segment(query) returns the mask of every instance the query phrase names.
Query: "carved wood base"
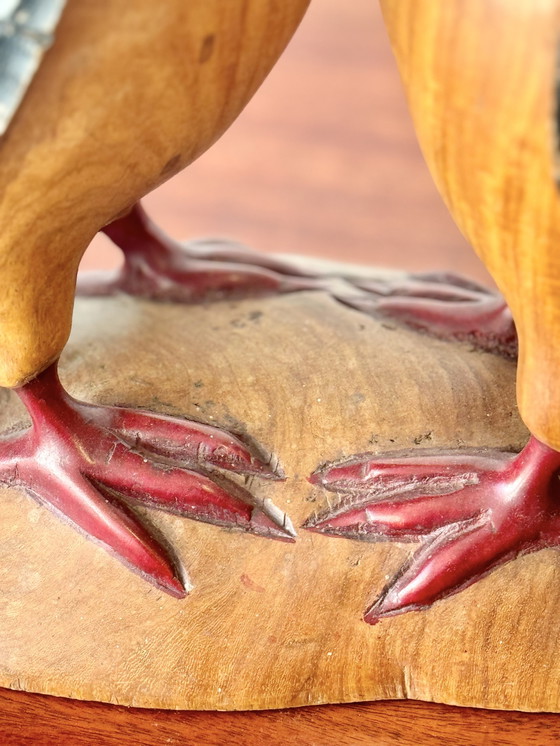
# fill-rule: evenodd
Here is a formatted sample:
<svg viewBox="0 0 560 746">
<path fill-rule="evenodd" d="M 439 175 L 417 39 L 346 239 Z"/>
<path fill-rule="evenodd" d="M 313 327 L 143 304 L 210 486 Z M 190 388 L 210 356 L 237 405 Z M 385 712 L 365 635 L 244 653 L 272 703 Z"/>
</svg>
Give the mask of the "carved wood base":
<svg viewBox="0 0 560 746">
<path fill-rule="evenodd" d="M 183 601 L 158 591 L 17 489 L 0 490 L 0 685 L 32 691 L 146 707 L 209 709 L 257 709 L 393 698 L 412 698 L 491 708 L 560 711 L 560 555 L 549 549 L 512 561 L 468 589 L 427 609 L 384 620 L 374 627 L 363 622 L 363 610 L 415 548 L 412 544 L 370 543 L 324 536 L 300 528 L 310 515 L 327 507 L 327 493 L 307 480 L 318 464 L 369 451 L 376 453 L 401 449 L 476 447 L 519 450 L 529 437 L 515 410 L 515 365 L 464 343 L 443 342 L 352 310 L 319 291 L 253 300 L 185 307 L 126 298 L 82 299 L 77 301 L 73 336 L 60 362 L 61 381 L 73 396 L 94 403 L 144 408 L 168 415 L 189 417 L 249 435 L 278 459 L 288 478 L 282 484 L 251 479 L 242 483 L 259 498 L 269 498 L 289 515 L 299 536 L 292 545 L 135 506 L 134 511 L 174 548 L 194 587 Z M 14 393 L 2 391 L 0 429 L 21 426 L 27 415 Z"/>
</svg>

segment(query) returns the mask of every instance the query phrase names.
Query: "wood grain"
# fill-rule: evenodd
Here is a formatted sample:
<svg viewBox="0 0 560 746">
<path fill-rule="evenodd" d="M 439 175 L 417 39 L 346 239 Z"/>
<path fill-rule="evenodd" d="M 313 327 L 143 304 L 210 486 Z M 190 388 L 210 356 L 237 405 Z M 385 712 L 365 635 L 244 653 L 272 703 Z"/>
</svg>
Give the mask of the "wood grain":
<svg viewBox="0 0 560 746">
<path fill-rule="evenodd" d="M 300 528 L 309 515 L 328 506 L 329 497 L 305 479 L 319 463 L 366 451 L 421 450 L 428 441 L 433 448 L 480 447 L 519 449 L 528 435 L 514 412 L 514 364 L 466 344 L 440 341 L 355 312 L 319 291 L 201 306 L 156 303 L 123 297 L 78 300 L 72 337 L 61 361 L 61 380 L 70 393 L 83 401 L 145 408 L 243 431 L 280 459 L 289 479 L 278 484 L 252 478 L 246 485 L 257 499 L 269 498 L 292 519 L 299 533 L 295 544 L 272 541 L 135 506 L 135 512 L 172 546 L 195 588 L 183 601 L 163 595 L 16 488 L 3 488 L 0 504 L 0 682 L 10 687 L 144 707 L 245 710 L 383 698 L 416 698 L 466 705 L 559 711 L 560 654 L 557 630 L 558 553 L 548 550 L 512 561 L 468 589 L 423 611 L 388 619 L 373 628 L 362 622 L 363 611 L 414 549 L 414 545 L 352 541 L 315 535 Z M 14 393 L 3 397 L 0 431 L 21 429 L 24 412 Z M 346 386 L 338 384 L 342 368 Z"/>
<path fill-rule="evenodd" d="M 458 746 L 555 746 L 560 739 L 560 721 L 557 715 L 535 715 L 510 712 L 486 711 L 415 702 L 385 702 L 250 713 L 223 713 L 147 711 L 0 690 L 0 735 L 5 746 L 52 746 L 55 742 L 78 746 L 160 746 L 167 744 L 186 746 L 220 746 L 227 744 L 258 746 L 263 743 L 280 746 L 292 743 L 304 746 L 439 746 L 443 743 L 452 743 Z"/>
<path fill-rule="evenodd" d="M 479 279 L 487 277 L 480 262 L 461 238 L 438 197 L 419 152 L 376 4 L 366 0 L 343 4 L 335 0 L 315 1 L 285 56 L 239 120 L 201 160 L 149 197 L 148 205 L 164 226 L 177 236 L 219 234 L 241 239 L 261 250 L 292 251 L 416 269 L 454 268 Z M 558 716 L 476 710 L 415 702 L 389 702 L 252 713 L 183 713 L 134 709 L 0 690 L 0 733 L 5 744 L 150 744 L 295 743 L 318 745 L 374 743 L 389 744 L 455 743 L 460 744 L 554 744 L 560 739 Z M 112 266 L 119 260 L 106 241 L 97 237 L 83 260 L 87 267 Z"/>
<path fill-rule="evenodd" d="M 560 266 L 558 256 L 560 237 L 560 203 L 554 170 L 554 144 L 556 139 L 553 124 L 558 33 L 558 3 L 554 0 L 505 4 L 499 0 L 439 0 L 382 0 L 382 5 L 422 147 L 435 179 L 457 223 L 486 264 L 512 310 L 519 337 L 518 398 L 522 416 L 533 435 L 560 451 L 560 396 L 555 382 L 560 365 L 560 347 L 552 342 L 560 332 Z"/>
<path fill-rule="evenodd" d="M 185 170 L 145 198 L 144 204 L 166 231 L 180 239 L 202 236 L 230 236 L 260 251 L 294 253 L 414 271 L 450 268 L 488 283 L 490 275 L 457 230 L 437 191 L 419 149 L 400 79 L 377 2 L 358 0 L 340 7 L 338 0 L 322 0 L 312 3 L 287 50 L 238 119 L 209 151 Z M 98 235 L 84 257 L 83 268 L 114 267 L 121 259 L 105 238 Z"/>
<path fill-rule="evenodd" d="M 132 502 L 136 514 L 170 545 L 194 588 L 182 601 L 160 592 L 15 487 L 0 489 L 0 684 L 39 692 L 146 707 L 243 710 L 386 698 L 415 698 L 489 707 L 560 710 L 560 650 L 555 634 L 535 646 L 535 625 L 554 630 L 558 615 L 554 592 L 560 578 L 556 552 L 540 552 L 509 563 L 473 587 L 422 612 L 405 614 L 372 627 L 362 620 L 363 612 L 417 547 L 415 543 L 367 542 L 323 536 L 301 528 L 307 518 L 338 500 L 306 479 L 321 464 L 360 453 L 466 447 L 520 450 L 528 435 L 514 408 L 515 364 L 464 343 L 443 342 L 352 310 L 320 290 L 256 299 L 189 306 L 128 298 L 77 298 L 73 333 L 60 362 L 61 381 L 70 394 L 83 401 L 140 408 L 197 420 L 246 434 L 279 461 L 288 478 L 281 483 L 254 478 L 242 482 L 256 500 L 270 499 L 294 524 L 298 538 L 291 544 L 172 515 Z M 4 399 L 0 417 L 0 431 L 19 431 L 23 425 L 21 404 L 14 393 Z M 495 597 L 502 599 L 502 613 L 496 613 Z M 35 609 L 41 609 L 41 624 L 35 624 Z"/>
</svg>

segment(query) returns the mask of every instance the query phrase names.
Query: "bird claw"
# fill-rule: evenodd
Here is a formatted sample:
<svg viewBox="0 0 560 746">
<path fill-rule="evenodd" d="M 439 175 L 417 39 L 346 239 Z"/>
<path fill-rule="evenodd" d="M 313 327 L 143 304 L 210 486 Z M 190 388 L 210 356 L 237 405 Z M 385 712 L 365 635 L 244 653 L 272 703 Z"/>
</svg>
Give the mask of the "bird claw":
<svg viewBox="0 0 560 746">
<path fill-rule="evenodd" d="M 190 420 L 167 416 L 136 409 L 121 407 L 101 408 L 93 405 L 81 404 L 85 413 L 87 409 L 100 425 L 113 432 L 136 449 L 144 449 L 157 456 L 172 460 L 176 463 L 188 466 L 212 467 L 247 476 L 255 476 L 272 480 L 281 480 L 286 477 L 278 465 L 272 465 L 253 443 L 244 443 L 241 437 L 216 427 Z"/>
<path fill-rule="evenodd" d="M 339 302 L 368 315 L 387 317 L 443 339 L 466 340 L 485 350 L 513 358 L 517 357 L 517 336 L 511 315 L 502 298 L 477 283 L 451 273 L 430 273 L 411 275 L 404 279 L 396 280 L 339 276 L 303 271 L 289 262 L 254 252 L 240 245 L 217 240 L 204 240 L 181 244 L 169 238 L 150 219 L 138 203 L 126 214 L 105 227 L 104 232 L 124 252 L 124 266 L 117 273 L 90 273 L 79 278 L 78 291 L 81 295 L 107 296 L 122 293 L 154 300 L 193 303 L 321 289 Z"/>
<path fill-rule="evenodd" d="M 487 520 L 473 519 L 456 524 L 452 524 L 432 535 L 431 540 L 425 542 L 408 563 L 403 566 L 395 578 L 385 588 L 374 602 L 365 611 L 363 620 L 372 625 L 386 618 L 411 611 L 419 611 L 430 607 L 434 601 L 446 598 L 462 590 L 480 579 L 494 568 L 521 552 L 495 558 L 495 562 L 485 564 L 480 558 L 487 542 L 492 540 L 494 534 Z M 461 572 L 453 571 L 461 565 Z M 446 585 L 450 579 L 455 585 Z"/>
<path fill-rule="evenodd" d="M 111 275 L 93 273 L 80 277 L 78 291 L 81 295 L 111 295 L 122 293 L 160 301 L 187 303 L 237 298 L 255 297 L 317 288 L 317 282 L 312 278 L 308 278 L 296 268 L 287 263 L 259 254 L 239 245 L 220 241 L 197 241 L 181 244 L 169 238 L 153 224 L 138 203 L 129 213 L 104 228 L 106 235 L 124 251 L 125 261 L 121 270 Z"/>
<path fill-rule="evenodd" d="M 191 587 L 188 579 L 181 573 L 177 559 L 159 545 L 139 519 L 121 503 L 109 496 L 79 472 L 72 471 L 63 473 L 45 469 L 36 464 L 22 464 L 20 468 L 20 479 L 10 482 L 11 486 L 18 486 L 89 538 L 97 542 L 129 568 L 158 588 L 177 598 L 183 598 Z"/>
<path fill-rule="evenodd" d="M 70 521 L 75 527 L 98 542 L 151 582 L 175 596 L 186 595 L 185 581 L 180 576 L 177 562 L 153 538 L 122 500 L 131 501 L 182 516 L 272 538 L 293 542 L 295 533 L 288 517 L 268 500 L 258 502 L 241 485 L 216 472 L 217 468 L 237 474 L 282 479 L 281 470 L 273 468 L 256 450 L 232 434 L 203 424 L 121 407 L 106 407 L 84 403 L 70 397 L 60 385 L 54 365 L 17 392 L 29 409 L 33 423 L 31 430 L 0 442 L 0 482 L 20 487 Z"/>
<path fill-rule="evenodd" d="M 507 357 L 515 358 L 517 354 L 517 337 L 511 314 L 502 298 L 474 282 L 450 273 L 428 273 L 413 275 L 403 280 L 390 281 L 368 280 L 354 280 L 353 284 L 359 292 L 337 296 L 338 300 L 355 309 L 371 315 L 379 315 L 394 319 L 415 329 L 424 331 L 438 338 L 466 340 L 485 350 L 497 352 Z"/>
<path fill-rule="evenodd" d="M 424 608 L 467 587 L 499 566 L 521 554 L 560 544 L 559 482 L 560 454 L 532 438 L 519 455 L 488 451 L 426 452 L 421 455 L 411 454 L 407 459 L 402 453 L 379 456 L 364 455 L 336 464 L 323 466 L 312 475 L 311 481 L 343 496 L 336 505 L 309 519 L 303 526 L 307 529 L 328 535 L 372 541 L 388 540 L 420 542 L 420 547 L 365 613 L 365 621 L 374 623 L 385 617 Z"/>
</svg>

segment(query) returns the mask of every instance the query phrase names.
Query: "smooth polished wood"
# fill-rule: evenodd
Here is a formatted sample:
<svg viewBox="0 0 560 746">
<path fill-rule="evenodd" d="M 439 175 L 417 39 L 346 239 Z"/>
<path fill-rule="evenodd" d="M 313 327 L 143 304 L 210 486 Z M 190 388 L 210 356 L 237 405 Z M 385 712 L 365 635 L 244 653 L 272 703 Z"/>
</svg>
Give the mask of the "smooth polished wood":
<svg viewBox="0 0 560 746">
<path fill-rule="evenodd" d="M 53 44 L 0 145 L 0 263 L 2 268 L 0 290 L 0 386 L 15 387 L 33 377 L 59 356 L 69 335 L 78 262 L 95 233 L 159 184 L 189 164 L 220 136 L 248 102 L 290 39 L 309 1 L 207 0 L 185 3 L 179 0 L 156 4 L 148 0 L 69 0 Z"/>
<path fill-rule="evenodd" d="M 376 0 L 354 0 L 341 6 L 339 0 L 322 0 L 312 3 L 296 35 L 251 102 L 224 135 L 203 156 L 144 200 L 145 207 L 163 228 L 178 239 L 206 236 L 232 237 L 260 251 L 298 254 L 415 271 L 450 268 L 488 284 L 489 274 L 459 232 L 438 193 L 418 147 L 401 81 Z M 115 267 L 121 257 L 104 236 L 97 236 L 84 257 L 82 268 Z"/>
<path fill-rule="evenodd" d="M 534 436 L 560 451 L 560 391 L 556 384 L 560 361 L 560 267 L 560 198 L 555 178 L 555 142 L 554 122 L 559 3 L 555 0 L 503 2 L 499 0 L 382 0 L 384 15 L 405 86 L 421 145 L 437 184 L 459 226 L 488 267 L 512 311 L 519 336 L 518 399 L 522 417 Z"/>
</svg>

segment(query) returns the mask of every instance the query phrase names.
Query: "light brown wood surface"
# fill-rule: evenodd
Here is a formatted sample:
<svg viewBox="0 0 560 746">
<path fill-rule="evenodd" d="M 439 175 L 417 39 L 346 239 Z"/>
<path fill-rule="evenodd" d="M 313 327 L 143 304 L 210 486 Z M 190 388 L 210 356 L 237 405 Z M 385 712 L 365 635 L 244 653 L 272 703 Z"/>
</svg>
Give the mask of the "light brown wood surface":
<svg viewBox="0 0 560 746">
<path fill-rule="evenodd" d="M 69 335 L 77 265 L 95 233 L 163 181 L 185 167 L 218 138 L 248 102 L 291 37 L 307 5 L 307 0 L 287 0 L 283 2 L 204 0 L 186 3 L 177 0 L 156 5 L 148 0 L 131 3 L 121 0 L 70 0 L 62 16 L 56 39 L 0 145 L 0 260 L 2 268 L 0 292 L 0 385 L 16 387 L 41 371 L 59 356 Z"/>
<path fill-rule="evenodd" d="M 376 5 L 364 0 L 342 5 L 335 0 L 315 2 L 287 53 L 238 122 L 200 161 L 149 197 L 148 205 L 161 222 L 179 237 L 213 234 L 232 235 L 261 249 L 296 251 L 420 269 L 454 268 L 482 280 L 485 270 L 459 235 L 439 199 L 420 156 Z M 461 744 L 553 744 L 560 738 L 557 716 L 475 710 L 412 702 L 377 703 L 256 713 L 184 713 L 142 710 L 74 701 L 4 690 L 0 702 L 0 734 L 6 744 L 48 744 L 62 742 L 76 744 L 242 743 L 361 744 L 454 743 Z M 88 267 L 115 265 L 117 255 L 101 238 L 83 260 Z"/>
<path fill-rule="evenodd" d="M 289 516 L 299 534 L 294 544 L 271 540 L 141 508 L 137 511 L 173 548 L 195 588 L 182 602 L 157 590 L 16 488 L 3 488 L 0 503 L 0 684 L 32 691 L 138 706 L 189 709 L 247 710 L 390 698 L 414 698 L 466 705 L 528 710 L 560 710 L 560 650 L 557 629 L 559 568 L 557 552 L 541 552 L 512 562 L 471 588 L 420 613 L 411 613 L 370 626 L 361 615 L 416 546 L 344 540 L 312 533 L 300 528 L 308 517 L 325 509 L 333 498 L 306 480 L 319 464 L 368 451 L 379 453 L 401 449 L 476 447 L 519 450 L 528 436 L 515 411 L 515 364 L 465 344 L 443 342 L 349 309 L 323 292 L 304 292 L 269 298 L 195 306 L 136 301 L 130 298 L 77 299 L 73 334 L 60 362 L 61 382 L 70 393 L 82 401 L 142 408 L 195 419 L 249 435 L 280 463 L 288 478 L 282 483 L 251 478 L 245 485 L 257 500 L 268 498 Z M 5 392 L 0 431 L 20 429 L 24 409 L 14 393 Z M 535 641 L 537 626 L 552 633 Z"/>
<path fill-rule="evenodd" d="M 518 391 L 520 411 L 531 432 L 554 449 L 560 449 L 560 396 L 555 382 L 560 368 L 560 346 L 554 342 L 560 334 L 560 200 L 555 179 L 556 134 L 554 128 L 556 69 L 558 38 L 558 3 L 554 0 L 505 3 L 498 0 L 382 0 L 385 18 L 399 64 L 422 148 L 441 192 L 457 222 L 490 271 L 512 310 L 520 340 Z"/>
</svg>

